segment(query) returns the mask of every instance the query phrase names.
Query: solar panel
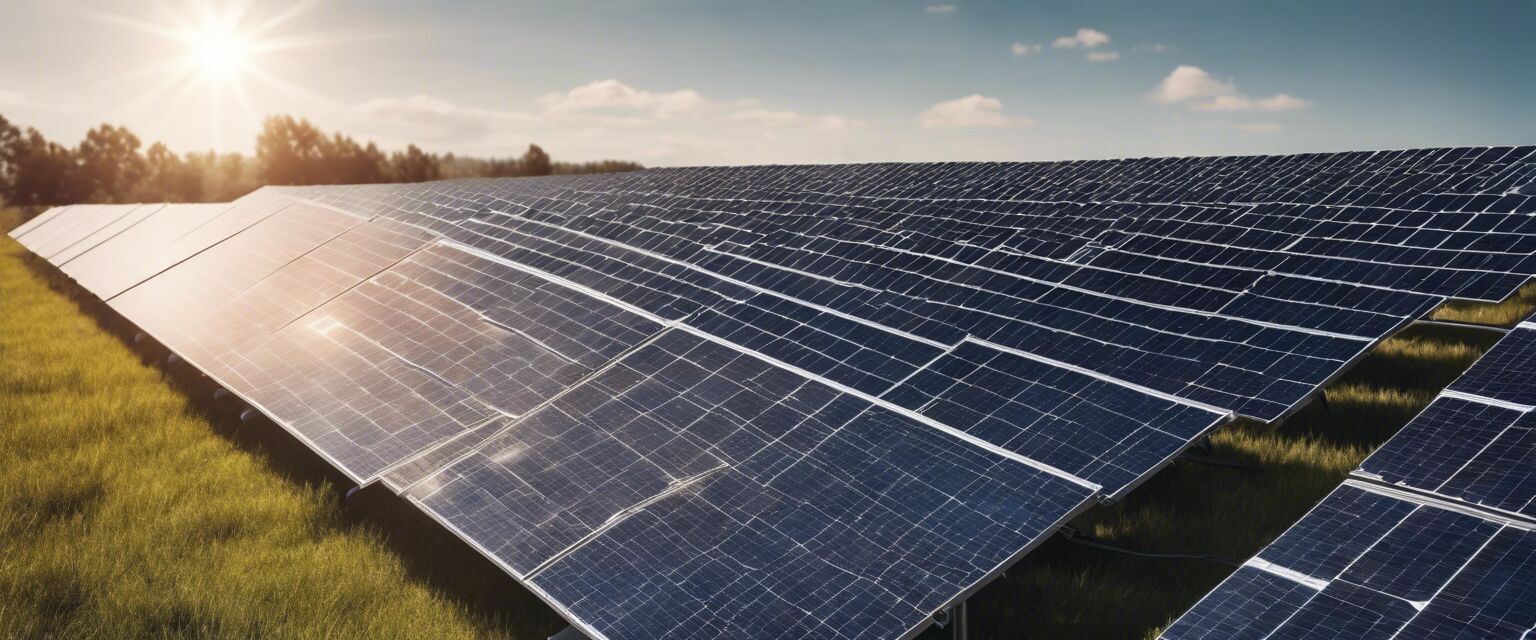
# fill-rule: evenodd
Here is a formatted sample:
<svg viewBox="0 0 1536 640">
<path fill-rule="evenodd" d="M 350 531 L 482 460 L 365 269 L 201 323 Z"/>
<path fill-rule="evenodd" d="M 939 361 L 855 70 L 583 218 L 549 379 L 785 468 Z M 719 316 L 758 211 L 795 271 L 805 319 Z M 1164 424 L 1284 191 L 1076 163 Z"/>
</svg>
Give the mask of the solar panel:
<svg viewBox="0 0 1536 640">
<path fill-rule="evenodd" d="M 1214 638 L 1527 638 L 1536 628 L 1536 448 L 1531 409 L 1510 399 L 1528 397 L 1528 363 L 1536 324 L 1522 323 L 1357 469 L 1347 481 L 1294 526 L 1226 580 L 1163 633 L 1170 640 Z"/>
<path fill-rule="evenodd" d="M 103 216 L 111 221 L 91 233 L 47 257 L 54 264 L 64 265 L 74 258 L 93 248 L 157 212 L 164 205 L 142 205 L 129 208 L 116 216 Z"/>
<path fill-rule="evenodd" d="M 1042 163 L 963 163 L 687 168 L 603 175 L 357 186 L 266 188 L 228 205 L 57 208 L 12 234 L 62 269 L 150 334 L 294 434 L 361 485 L 378 480 L 417 503 L 595 637 L 763 635 L 908 637 L 1097 499 L 1117 499 L 1235 413 L 1269 421 L 1293 410 L 1382 338 L 1450 297 L 1503 298 L 1536 272 L 1536 201 L 1519 190 L 1536 179 L 1533 147 Z M 1446 479 L 1381 458 L 1380 473 L 1514 517 L 1527 480 L 1500 473 L 1529 446 L 1511 421 Z M 1310 583 L 1243 569 L 1256 588 L 1304 608 Z M 1339 602 L 1373 601 L 1390 589 L 1366 579 L 1336 587 Z M 1469 449 L 1428 428 L 1412 447 Z"/>
<path fill-rule="evenodd" d="M 662 328 L 654 321 L 506 265 L 439 244 L 420 250 L 421 238 L 379 229 L 376 221 L 353 228 L 285 265 L 262 283 L 324 285 L 319 288 L 282 290 L 303 293 L 287 297 L 261 286 L 252 287 L 202 316 L 179 320 L 190 335 L 166 342 L 194 362 L 208 362 L 207 370 L 299 435 L 361 483 L 490 419 L 524 414 Z M 335 266 L 360 256 L 375 256 L 348 272 L 336 273 Z M 166 300 L 153 289 L 144 289 L 144 304 L 163 304 Z M 202 273 L 191 260 L 178 267 Z M 359 243 L 374 243 L 373 251 L 359 250 Z"/>
<path fill-rule="evenodd" d="M 180 260 L 206 246 L 189 247 L 184 253 L 169 250 L 178 238 L 208 221 L 210 217 L 231 208 L 230 204 L 165 205 L 67 262 L 56 263 L 59 268 L 104 301 Z M 101 206 L 96 211 L 106 211 L 109 207 Z M 132 211 L 129 206 L 117 209 Z"/>
<path fill-rule="evenodd" d="M 53 261 L 54 256 L 75 246 L 104 228 L 129 215 L 136 207 L 121 207 L 94 205 L 76 205 L 50 210 L 46 222 L 35 227 L 13 232 L 13 236 L 24 246 L 35 254 L 46 259 L 57 266 L 62 263 Z"/>
<path fill-rule="evenodd" d="M 572 392 L 495 435 L 471 453 L 409 490 L 408 496 L 584 624 L 609 637 L 897 637 L 923 625 L 930 613 L 1051 533 L 1095 495 L 1093 486 L 949 436 L 909 414 L 818 382 L 693 333 L 672 329 L 615 363 Z"/>
<path fill-rule="evenodd" d="M 153 277 L 106 299 L 112 307 L 156 336 L 178 324 L 187 325 L 221 303 L 263 281 L 286 266 L 367 221 L 359 217 L 300 203 L 282 209 L 164 269 Z M 111 258 L 142 266 L 150 261 L 136 260 L 127 243 L 87 253 L 78 265 L 66 265 L 66 271 L 88 285 L 115 292 L 120 285 L 106 282 L 108 277 L 122 282 L 136 276 L 118 276 L 104 267 Z M 304 289 L 283 289 L 279 297 L 300 297 Z M 166 220 L 162 224 L 189 224 L 181 220 Z M 413 250 L 425 243 L 424 238 L 408 248 Z M 185 212 L 189 218 L 196 212 Z"/>
<path fill-rule="evenodd" d="M 63 214 L 71 208 L 70 206 L 60 206 L 51 208 L 23 222 L 10 231 L 10 235 L 19 241 L 32 231 L 59 216 Z"/>
<path fill-rule="evenodd" d="M 1056 360 L 1266 420 L 1284 415 L 1381 337 L 1446 297 L 1503 298 L 1531 274 L 1533 200 L 1514 189 L 1531 180 L 1530 147 L 1218 159 L 1164 159 L 1093 163 L 893 165 L 684 169 L 503 183 L 473 180 L 433 190 L 416 185 L 294 190 L 300 195 L 424 225 L 458 241 L 516 260 L 539 260 L 551 271 L 609 270 L 587 284 L 617 297 L 658 296 L 654 282 L 683 264 L 951 346 L 968 334 L 1027 351 L 1051 343 Z M 681 290 L 672 309 L 647 308 L 669 318 L 711 305 L 707 292 Z M 1226 187 L 1201 191 L 1211 178 Z"/>
<path fill-rule="evenodd" d="M 1048 463 L 1106 487 L 1106 492 L 1116 496 L 1179 453 L 1192 441 L 1227 419 L 1225 412 L 1147 393 L 991 346 L 967 342 L 885 394 L 890 401 L 1010 451 Z"/>
</svg>

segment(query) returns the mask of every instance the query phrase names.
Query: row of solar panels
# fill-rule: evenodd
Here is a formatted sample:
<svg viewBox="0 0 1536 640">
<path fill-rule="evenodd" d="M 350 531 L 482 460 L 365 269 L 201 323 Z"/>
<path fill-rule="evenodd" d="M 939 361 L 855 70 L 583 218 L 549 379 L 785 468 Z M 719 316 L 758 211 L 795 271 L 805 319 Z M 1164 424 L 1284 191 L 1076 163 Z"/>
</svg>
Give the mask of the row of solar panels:
<svg viewBox="0 0 1536 640">
<path fill-rule="evenodd" d="M 1500 297 L 1531 273 L 1478 243 L 1527 243 L 1531 148 L 1243 159 L 1016 165 L 895 165 L 659 170 L 612 176 L 264 190 L 229 205 L 55 208 L 12 234 L 163 343 L 283 425 L 361 484 L 382 479 L 492 558 L 595 637 L 811 635 L 894 638 L 921 630 L 931 613 L 976 588 L 1097 498 L 1120 496 L 1236 410 L 1272 418 L 1288 410 L 1383 335 L 1430 308 L 1447 293 Z M 1365 207 L 1390 207 L 1392 225 L 1428 247 L 1379 268 L 1317 248 L 1309 228 L 1357 219 Z M 1139 230 L 1204 226 L 1238 231 L 1196 242 L 1212 255 L 1132 250 Z M 1197 202 L 1240 173 L 1253 181 L 1251 195 L 1217 207 Z M 1149 202 L 1063 201 L 1106 189 Z M 1183 205 L 1167 205 L 1168 185 L 1195 177 Z M 1287 201 L 1254 205 L 1252 198 L 1283 192 Z M 1451 206 L 1417 215 L 1396 206 Z"/>
<path fill-rule="evenodd" d="M 464 243 L 589 285 L 672 320 L 712 307 L 722 296 L 739 298 L 761 289 L 892 329 L 887 343 L 952 345 L 971 338 L 1099 373 L 1175 396 L 1266 420 L 1283 416 L 1377 340 L 1449 296 L 1493 300 L 1504 298 L 1536 271 L 1536 197 L 1517 191 L 1536 180 L 1532 147 L 1228 159 L 1145 160 L 1096 163 L 889 165 L 660 170 L 613 176 L 296 190 L 306 198 L 422 226 Z M 1206 202 L 1208 181 L 1246 184 L 1247 193 L 1224 191 L 1225 201 Z M 831 367 L 822 373 L 878 391 L 864 373 Z"/>
<path fill-rule="evenodd" d="M 1536 634 L 1536 413 L 1536 324 L 1523 323 L 1498 343 L 1486 356 L 1352 473 L 1352 477 L 1286 533 L 1245 564 L 1164 633 L 1168 640 L 1290 638 L 1464 638 L 1524 640 Z"/>
<path fill-rule="evenodd" d="M 70 208 L 17 230 L 16 237 L 177 353 L 290 430 L 360 484 L 381 479 L 495 560 L 594 637 L 768 635 L 894 637 L 916 633 L 936 610 L 984 581 L 1100 496 L 1100 485 L 969 436 L 908 409 L 815 376 L 689 325 L 669 321 L 578 285 L 387 220 L 372 220 L 274 195 L 248 198 L 231 207 Z M 1036 412 L 1034 438 L 1094 475 L 1135 477 L 1126 465 L 1158 465 L 1223 416 L 1063 370 L 1014 392 L 1034 398 L 1014 410 Z M 1043 365 L 1029 358 L 960 348 L 943 367 L 992 376 L 1035 376 Z M 1187 416 L 1183 440 L 1120 419 L 1129 410 Z M 1122 445 L 1068 421 L 1138 434 Z M 239 220 L 250 225 L 200 250 L 194 244 Z M 1083 446 L 1128 451 L 1125 461 L 1075 453 Z M 1152 455 L 1136 446 L 1153 437 L 1165 440 Z M 67 260 L 59 257 L 103 236 L 107 239 Z M 140 218 L 115 232 L 99 233 L 126 218 Z M 848 320 L 845 329 L 871 330 Z"/>
</svg>

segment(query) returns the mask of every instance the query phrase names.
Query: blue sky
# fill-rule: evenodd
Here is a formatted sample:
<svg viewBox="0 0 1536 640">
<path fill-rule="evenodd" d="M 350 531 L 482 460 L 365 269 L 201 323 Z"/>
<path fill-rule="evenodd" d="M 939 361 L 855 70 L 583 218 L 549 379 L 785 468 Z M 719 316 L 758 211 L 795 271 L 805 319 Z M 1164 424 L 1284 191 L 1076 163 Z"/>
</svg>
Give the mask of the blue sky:
<svg viewBox="0 0 1536 640">
<path fill-rule="evenodd" d="M 434 151 L 509 155 L 535 141 L 565 159 L 628 158 L 654 165 L 783 162 L 1018 160 L 1288 152 L 1536 142 L 1536 2 L 1102 2 L 847 1 L 750 3 L 707 0 L 604 2 L 437 2 L 334 0 L 323 2 L 79 2 L 8 0 L 0 12 L 0 113 L 72 144 L 91 125 L 113 121 L 180 150 L 211 148 L 248 151 L 263 114 L 288 113 L 394 148 L 412 141 Z M 199 32 L 243 34 L 276 17 L 276 25 L 249 40 L 239 65 L 199 68 Z"/>
</svg>

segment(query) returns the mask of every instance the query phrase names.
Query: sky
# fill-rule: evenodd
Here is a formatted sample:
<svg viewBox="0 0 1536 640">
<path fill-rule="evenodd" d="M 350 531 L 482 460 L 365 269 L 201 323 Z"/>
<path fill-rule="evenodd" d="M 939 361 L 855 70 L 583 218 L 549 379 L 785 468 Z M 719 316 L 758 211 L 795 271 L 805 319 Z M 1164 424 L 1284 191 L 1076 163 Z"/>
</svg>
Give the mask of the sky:
<svg viewBox="0 0 1536 640">
<path fill-rule="evenodd" d="M 1153 156 L 1279 153 L 1536 142 L 1536 2 L 1294 0 L 1282 3 L 1229 0 L 1023 2 L 859 0 L 740 2 L 727 0 L 495 1 L 326 0 L 308 1 L 3 0 L 0 5 L 0 115 L 71 145 L 98 123 L 116 123 L 177 150 L 251 151 L 263 117 L 286 113 L 396 150 L 411 142 L 433 152 L 510 156 L 536 142 L 561 160 L 628 159 L 652 166 L 726 164 L 981 160 L 1047 160 Z"/>
</svg>

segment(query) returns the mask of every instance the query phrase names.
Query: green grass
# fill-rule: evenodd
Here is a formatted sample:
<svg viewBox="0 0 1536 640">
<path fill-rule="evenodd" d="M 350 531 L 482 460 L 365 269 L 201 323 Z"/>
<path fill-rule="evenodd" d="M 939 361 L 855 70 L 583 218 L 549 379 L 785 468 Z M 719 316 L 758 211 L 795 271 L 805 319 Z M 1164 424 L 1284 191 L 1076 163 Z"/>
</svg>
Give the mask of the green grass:
<svg viewBox="0 0 1536 640">
<path fill-rule="evenodd" d="M 24 249 L 8 238 L 0 238 L 0 638 L 230 637 L 235 638 L 541 638 L 559 627 L 554 615 L 498 571 L 388 496 L 364 492 L 356 504 L 343 508 L 329 479 L 315 470 L 306 453 L 263 442 L 258 435 L 235 431 L 224 411 L 195 408 L 184 389 L 139 358 L 23 263 Z"/>
<path fill-rule="evenodd" d="M 0 637 L 239 637 L 494 637 L 543 638 L 563 625 L 558 617 L 489 563 L 387 491 L 365 490 L 344 507 L 337 500 L 343 482 L 321 461 L 270 423 L 239 427 L 231 406 L 207 401 L 208 386 L 186 371 L 170 374 L 142 362 L 94 301 L 73 302 L 50 286 L 49 267 L 27 263 L 20 245 L 0 237 Z M 1454 327 L 1418 326 L 1384 342 L 1328 390 L 1329 410 L 1315 403 L 1277 425 L 1236 422 L 1213 437 L 1216 457 L 1262 464 L 1262 473 L 1176 462 L 1117 505 L 1093 509 L 1075 525 L 1109 544 L 1145 551 L 1214 554 L 1244 560 L 1293 523 L 1488 347 L 1497 335 Z M 1149 638 L 1227 575 L 1229 568 L 1205 562 L 1135 559 L 1052 539 L 971 600 L 973 638 Z M 1509 325 L 1536 307 L 1536 286 L 1501 305 L 1454 304 L 1435 312 L 1438 319 Z"/>
</svg>

